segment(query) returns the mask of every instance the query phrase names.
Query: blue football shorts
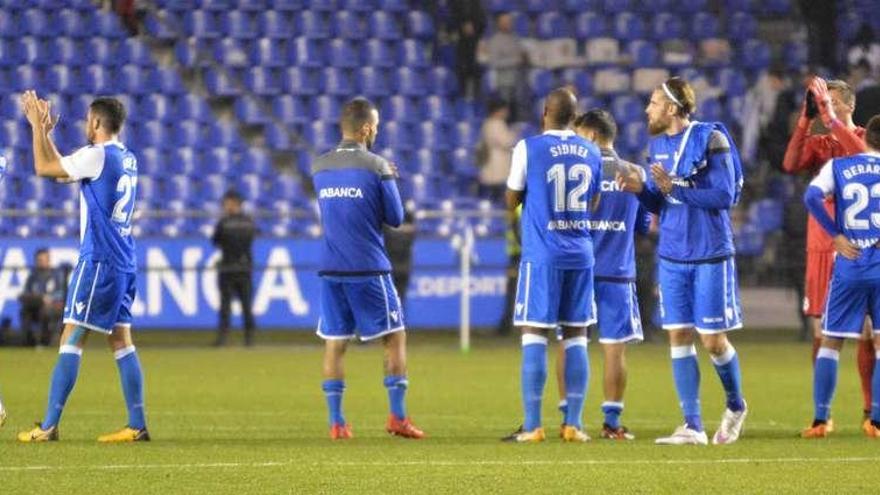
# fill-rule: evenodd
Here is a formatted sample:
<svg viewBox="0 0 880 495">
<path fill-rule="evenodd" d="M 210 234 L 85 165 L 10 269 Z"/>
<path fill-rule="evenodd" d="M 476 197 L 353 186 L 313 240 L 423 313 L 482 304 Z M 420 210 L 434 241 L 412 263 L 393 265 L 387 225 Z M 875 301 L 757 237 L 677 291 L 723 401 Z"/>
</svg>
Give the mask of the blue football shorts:
<svg viewBox="0 0 880 495">
<path fill-rule="evenodd" d="M 822 331 L 823 335 L 831 337 L 848 338 L 861 338 L 865 316 L 870 316 L 875 328 L 874 334 L 880 333 L 878 326 L 880 319 L 880 280 L 847 280 L 834 273 L 830 283 L 823 320 Z"/>
<path fill-rule="evenodd" d="M 581 269 L 560 269 L 550 265 L 530 262 L 521 262 L 520 266 L 515 303 L 514 325 L 553 329 L 558 326 L 585 327 L 595 323 L 595 305 L 593 299 L 593 268 Z"/>
<path fill-rule="evenodd" d="M 736 269 L 734 258 L 730 257 L 717 262 L 705 263 L 679 263 L 663 259 L 659 260 L 658 272 L 659 298 L 662 324 L 664 329 L 670 330 L 694 327 L 699 333 L 706 334 L 719 333 L 742 328 L 742 312 L 740 303 Z"/>
<path fill-rule="evenodd" d="M 608 344 L 615 343 L 639 342 L 644 340 L 635 284 L 631 282 L 596 280 L 595 285 L 597 320 L 599 342 Z"/>
<path fill-rule="evenodd" d="M 320 301 L 320 317 L 316 334 L 324 339 L 350 339 L 356 336 L 365 341 L 375 339 L 394 332 L 405 330 L 400 301 L 390 275 L 383 274 L 379 275 L 345 277 L 333 276 L 321 276 Z"/>
<path fill-rule="evenodd" d="M 71 275 L 63 317 L 63 323 L 77 325 L 87 329 L 104 333 L 112 333 L 114 327 L 130 327 L 132 323 L 131 309 L 136 295 L 136 273 L 122 271 L 105 262 L 98 262 L 87 260 L 80 260 Z"/>
</svg>

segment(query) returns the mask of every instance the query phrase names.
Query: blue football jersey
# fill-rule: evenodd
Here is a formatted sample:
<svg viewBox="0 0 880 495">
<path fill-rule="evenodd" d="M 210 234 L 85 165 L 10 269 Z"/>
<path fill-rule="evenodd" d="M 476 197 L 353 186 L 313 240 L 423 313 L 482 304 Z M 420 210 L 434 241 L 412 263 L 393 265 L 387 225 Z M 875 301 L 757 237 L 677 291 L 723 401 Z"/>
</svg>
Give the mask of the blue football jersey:
<svg viewBox="0 0 880 495">
<path fill-rule="evenodd" d="M 880 250 L 876 247 L 880 239 L 880 154 L 872 153 L 864 153 L 848 157 L 834 159 L 828 162 L 811 182 L 811 186 L 819 187 L 826 195 L 833 195 L 835 204 L 835 222 L 839 231 L 862 250 L 861 256 L 854 261 L 838 255 L 835 259 L 835 273 L 847 279 L 880 279 Z"/>
<path fill-rule="evenodd" d="M 695 156 L 686 156 L 693 153 L 704 159 L 704 164 L 696 173 L 686 178 L 673 178 L 674 186 L 671 194 L 664 196 L 651 180 L 646 185 L 646 191 L 639 198 L 653 197 L 652 204 L 645 204 L 651 212 L 659 214 L 659 231 L 658 255 L 668 260 L 682 262 L 699 262 L 732 256 L 735 252 L 730 215 L 737 193 L 736 171 L 731 152 L 732 143 L 720 132 L 714 130 L 704 149 L 688 151 L 685 140 L 689 134 L 685 131 L 673 136 L 663 134 L 651 139 L 649 143 L 649 158 L 651 163 L 660 163 L 671 174 L 680 161 L 695 161 Z"/>
<path fill-rule="evenodd" d="M 392 269 L 384 245 L 382 225 L 399 226 L 403 218 L 403 207 L 390 165 L 385 159 L 366 150 L 364 146 L 353 142 L 343 141 L 336 149 L 317 158 L 312 165 L 312 178 L 318 199 L 323 235 L 322 253 L 319 274 L 349 276 L 387 273 Z"/>
<path fill-rule="evenodd" d="M 135 208 L 138 175 L 137 160 L 133 153 L 117 140 L 88 146 L 60 159 L 62 167 L 71 179 L 77 180 L 81 183 L 80 199 L 81 239 L 80 260 L 108 263 L 120 271 L 133 272 L 137 269 L 135 245 L 132 235 L 132 218 Z"/>
<path fill-rule="evenodd" d="M 596 263 L 594 269 L 595 278 L 602 279 L 624 281 L 633 281 L 636 276 L 634 238 L 636 233 L 646 233 L 650 224 L 650 214 L 640 204 L 635 195 L 620 191 L 615 179 L 618 169 L 624 166 L 638 166 L 621 160 L 613 150 L 602 149 L 603 172 L 600 186 L 602 197 L 590 223 Z"/>
<path fill-rule="evenodd" d="M 562 269 L 578 269 L 589 268 L 594 265 L 593 248 L 590 231 L 591 205 L 593 198 L 598 194 L 601 177 L 601 155 L 596 145 L 568 130 L 553 130 L 522 140 L 514 147 L 510 174 L 507 184 L 510 189 L 525 192 L 521 221 L 522 260 L 535 263 L 546 263 Z"/>
</svg>

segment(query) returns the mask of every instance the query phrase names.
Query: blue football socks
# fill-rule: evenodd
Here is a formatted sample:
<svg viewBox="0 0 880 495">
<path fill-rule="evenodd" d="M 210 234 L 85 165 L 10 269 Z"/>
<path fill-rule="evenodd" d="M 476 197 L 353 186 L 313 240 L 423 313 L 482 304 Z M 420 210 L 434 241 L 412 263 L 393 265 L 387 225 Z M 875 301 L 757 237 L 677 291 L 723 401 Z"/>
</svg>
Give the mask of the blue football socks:
<svg viewBox="0 0 880 495">
<path fill-rule="evenodd" d="M 123 392 L 128 412 L 128 427 L 140 431 L 146 427 L 144 408 L 144 395 L 143 376 L 139 360 L 134 346 L 128 346 L 113 353 L 118 367 Z"/>
<path fill-rule="evenodd" d="M 741 374 L 738 357 L 735 349 L 729 342 L 726 351 L 719 356 L 712 355 L 711 358 L 717 373 L 721 381 L 726 394 L 726 404 L 728 409 L 735 412 L 741 411 L 745 408 L 742 394 L 741 381 Z"/>
<path fill-rule="evenodd" d="M 57 425 L 67 400 L 76 382 L 80 365 L 82 349 L 75 345 L 61 345 L 58 358 L 51 377 L 48 402 L 41 428 L 45 430 Z"/>
<path fill-rule="evenodd" d="M 620 427 L 620 419 L 624 406 L 623 402 L 613 402 L 607 401 L 602 403 L 601 408 L 604 415 L 604 424 L 613 429 L 616 429 Z"/>
<path fill-rule="evenodd" d="M 402 420 L 406 418 L 405 403 L 405 396 L 408 385 L 408 382 L 405 376 L 388 375 L 384 379 L 384 385 L 388 392 L 391 415 L 392 413 L 397 419 Z"/>
<path fill-rule="evenodd" d="M 322 389 L 325 395 L 329 413 L 329 422 L 331 426 L 334 424 L 345 424 L 345 420 L 342 413 L 342 401 L 345 385 L 344 380 L 336 379 L 328 379 L 323 381 L 322 385 Z"/>
<path fill-rule="evenodd" d="M 543 391 L 547 374 L 547 359 L 546 352 L 548 338 L 533 334 L 523 334 L 522 341 L 521 388 L 524 413 L 524 420 L 523 427 L 524 431 L 532 431 L 541 426 L 541 408 Z"/>
<path fill-rule="evenodd" d="M 839 351 L 825 347 L 821 347 L 818 352 L 814 368 L 814 392 L 815 420 L 818 421 L 826 422 L 830 416 L 830 408 L 836 386 L 839 361 Z"/>
<path fill-rule="evenodd" d="M 565 359 L 564 376 L 567 406 L 564 424 L 582 429 L 583 408 L 587 387 L 589 371 L 588 366 L 587 338 L 583 336 L 566 339 L 562 343 L 565 350 Z"/>
<path fill-rule="evenodd" d="M 704 431 L 701 419 L 699 395 L 700 373 L 694 345 L 671 347 L 672 368 L 674 382 L 687 427 L 696 431 Z"/>
</svg>

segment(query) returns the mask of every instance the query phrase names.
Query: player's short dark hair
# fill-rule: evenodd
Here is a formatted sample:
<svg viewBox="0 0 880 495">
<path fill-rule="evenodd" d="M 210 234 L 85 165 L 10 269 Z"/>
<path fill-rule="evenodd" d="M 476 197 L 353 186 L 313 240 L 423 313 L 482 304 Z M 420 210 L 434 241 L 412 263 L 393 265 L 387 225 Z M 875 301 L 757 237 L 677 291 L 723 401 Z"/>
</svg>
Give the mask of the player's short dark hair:
<svg viewBox="0 0 880 495">
<path fill-rule="evenodd" d="M 618 128 L 614 117 L 606 110 L 596 108 L 588 111 L 580 115 L 574 120 L 574 128 L 587 128 L 594 131 L 602 141 L 612 142 L 616 139 Z"/>
<path fill-rule="evenodd" d="M 828 90 L 838 91 L 844 103 L 851 106 L 855 106 L 855 93 L 850 85 L 846 81 L 840 80 L 829 80 L 827 83 Z"/>
<path fill-rule="evenodd" d="M 866 126 L 865 143 L 872 149 L 876 151 L 880 151 L 880 114 L 877 114 L 869 120 Z"/>
<path fill-rule="evenodd" d="M 99 117 L 101 122 L 101 126 L 108 132 L 112 134 L 116 134 L 120 132 L 127 116 L 125 108 L 121 101 L 112 97 L 98 97 L 91 103 L 89 108 L 91 112 Z"/>
<path fill-rule="evenodd" d="M 242 202 L 242 197 L 238 191 L 234 189 L 228 189 L 224 194 L 222 199 L 225 201 L 228 200 L 234 201 L 240 203 Z"/>
<path fill-rule="evenodd" d="M 41 255 L 45 254 L 48 255 L 50 250 L 46 247 L 41 247 L 35 251 L 34 255 L 34 259 L 35 259 Z"/>
<path fill-rule="evenodd" d="M 681 117 L 687 117 L 693 113 L 696 109 L 696 97 L 693 87 L 685 79 L 678 77 L 672 77 L 664 83 L 665 86 L 673 96 L 675 101 L 667 95 L 661 85 L 660 90 L 664 92 L 664 96 L 677 106 L 677 115 Z"/>
<path fill-rule="evenodd" d="M 554 90 L 547 95 L 545 102 L 545 112 L 552 123 L 560 127 L 566 127 L 570 125 L 576 116 L 577 110 L 577 100 L 572 91 L 567 88 L 563 87 Z"/>
<path fill-rule="evenodd" d="M 357 97 L 345 103 L 341 111 L 340 122 L 340 126 L 344 131 L 355 132 L 362 128 L 364 124 L 369 123 L 372 119 L 372 113 L 377 107 L 369 100 L 363 97 Z"/>
</svg>

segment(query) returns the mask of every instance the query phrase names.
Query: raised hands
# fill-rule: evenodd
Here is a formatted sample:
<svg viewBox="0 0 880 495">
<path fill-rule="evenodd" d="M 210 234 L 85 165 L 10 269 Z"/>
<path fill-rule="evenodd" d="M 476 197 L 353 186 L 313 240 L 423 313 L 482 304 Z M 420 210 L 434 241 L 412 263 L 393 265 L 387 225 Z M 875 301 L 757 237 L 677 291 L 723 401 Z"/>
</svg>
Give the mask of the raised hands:
<svg viewBox="0 0 880 495">
<path fill-rule="evenodd" d="M 36 92 L 32 90 L 26 90 L 21 97 L 21 102 L 22 110 L 33 129 L 40 129 L 47 133 L 53 130 L 59 119 L 59 115 L 53 116 L 51 110 L 51 102 L 47 100 L 38 99 Z"/>
</svg>

